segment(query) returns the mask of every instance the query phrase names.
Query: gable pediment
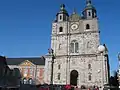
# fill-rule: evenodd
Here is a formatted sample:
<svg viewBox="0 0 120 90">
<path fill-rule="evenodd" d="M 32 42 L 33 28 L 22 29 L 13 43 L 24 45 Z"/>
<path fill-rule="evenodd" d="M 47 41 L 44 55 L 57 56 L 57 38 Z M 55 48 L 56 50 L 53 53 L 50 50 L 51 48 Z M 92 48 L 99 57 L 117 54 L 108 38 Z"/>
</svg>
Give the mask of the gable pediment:
<svg viewBox="0 0 120 90">
<path fill-rule="evenodd" d="M 26 60 L 22 62 L 18 65 L 21 66 L 34 66 L 34 64 L 28 60 Z"/>
</svg>

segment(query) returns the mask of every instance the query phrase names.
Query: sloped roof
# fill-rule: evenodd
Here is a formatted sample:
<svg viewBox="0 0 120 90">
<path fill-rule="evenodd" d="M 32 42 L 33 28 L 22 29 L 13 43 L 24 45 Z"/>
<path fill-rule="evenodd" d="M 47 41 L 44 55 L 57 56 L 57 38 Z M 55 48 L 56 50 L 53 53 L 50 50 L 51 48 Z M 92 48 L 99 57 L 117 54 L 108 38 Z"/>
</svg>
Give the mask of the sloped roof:
<svg viewBox="0 0 120 90">
<path fill-rule="evenodd" d="M 45 58 L 43 57 L 34 57 L 36 58 L 33 57 L 31 58 L 7 58 L 6 60 L 8 65 L 18 65 L 26 60 L 28 60 L 34 64 L 37 65 L 45 65 Z"/>
</svg>

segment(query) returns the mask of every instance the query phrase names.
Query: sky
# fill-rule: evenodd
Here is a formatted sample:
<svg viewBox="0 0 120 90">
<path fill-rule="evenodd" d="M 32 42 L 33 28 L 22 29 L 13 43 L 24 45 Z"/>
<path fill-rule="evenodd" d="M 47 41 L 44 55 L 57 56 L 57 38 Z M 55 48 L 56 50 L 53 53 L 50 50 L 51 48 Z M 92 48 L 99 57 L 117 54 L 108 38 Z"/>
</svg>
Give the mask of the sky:
<svg viewBox="0 0 120 90">
<path fill-rule="evenodd" d="M 39 57 L 48 53 L 48 48 L 50 48 L 50 44 L 51 26 L 52 21 L 55 19 L 56 14 L 59 10 L 60 6 L 63 2 L 66 6 L 67 11 L 68 11 L 70 15 L 72 13 L 74 8 L 76 8 L 77 13 L 81 14 L 81 13 L 85 6 L 85 0 L 0 0 L 0 55 L 3 55 L 9 57 L 31 57 L 36 56 L 34 57 Z M 109 52 L 109 60 L 111 68 L 111 72 L 112 72 L 118 68 L 118 60 L 117 56 L 120 51 L 120 32 L 119 28 L 120 24 L 120 10 L 119 12 L 120 4 L 119 6 L 120 0 L 92 0 L 93 5 L 96 7 L 99 20 L 99 28 L 101 32 L 100 34 L 101 44 L 106 44 L 108 48 Z"/>
</svg>

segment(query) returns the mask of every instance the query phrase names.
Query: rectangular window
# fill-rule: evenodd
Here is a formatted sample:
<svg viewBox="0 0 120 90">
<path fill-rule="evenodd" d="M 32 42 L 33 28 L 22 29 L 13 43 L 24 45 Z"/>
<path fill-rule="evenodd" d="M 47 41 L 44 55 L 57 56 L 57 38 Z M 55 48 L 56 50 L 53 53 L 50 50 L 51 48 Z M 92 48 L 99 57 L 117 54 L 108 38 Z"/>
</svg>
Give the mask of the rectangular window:
<svg viewBox="0 0 120 90">
<path fill-rule="evenodd" d="M 60 75 L 62 74 L 58 73 L 58 80 L 60 80 Z"/>
<path fill-rule="evenodd" d="M 88 15 L 91 16 L 91 12 L 88 12 Z"/>
<path fill-rule="evenodd" d="M 41 70 L 39 69 L 37 69 L 37 77 L 39 77 L 41 73 Z"/>
<path fill-rule="evenodd" d="M 34 75 L 33 74 L 33 68 L 30 68 L 30 76 Z"/>
<path fill-rule="evenodd" d="M 61 44 L 59 44 L 59 51 L 61 48 Z"/>
<path fill-rule="evenodd" d="M 71 43 L 70 48 L 70 52 L 73 53 L 74 53 L 74 43 Z"/>
<path fill-rule="evenodd" d="M 78 43 L 75 43 L 75 53 L 78 53 Z"/>
<path fill-rule="evenodd" d="M 24 74 L 28 74 L 28 68 L 25 68 L 24 70 Z"/>
<path fill-rule="evenodd" d="M 89 73 L 88 80 L 91 81 L 92 75 L 91 77 L 91 73 L 90 75 Z"/>
<path fill-rule="evenodd" d="M 60 19 L 61 21 L 62 17 L 60 14 Z"/>
<path fill-rule="evenodd" d="M 58 66 L 58 69 L 62 68 L 61 67 L 60 63 Z"/>
</svg>

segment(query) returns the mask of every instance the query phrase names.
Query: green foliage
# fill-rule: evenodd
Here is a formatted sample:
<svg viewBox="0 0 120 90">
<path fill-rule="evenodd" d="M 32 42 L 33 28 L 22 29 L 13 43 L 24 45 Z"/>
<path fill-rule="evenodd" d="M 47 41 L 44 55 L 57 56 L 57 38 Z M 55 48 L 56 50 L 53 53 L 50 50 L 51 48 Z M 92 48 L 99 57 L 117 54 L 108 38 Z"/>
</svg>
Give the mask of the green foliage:
<svg viewBox="0 0 120 90">
<path fill-rule="evenodd" d="M 117 71 L 115 71 L 114 74 L 114 76 L 111 76 L 110 79 L 110 85 L 113 86 L 119 86 L 118 75 Z"/>
</svg>

